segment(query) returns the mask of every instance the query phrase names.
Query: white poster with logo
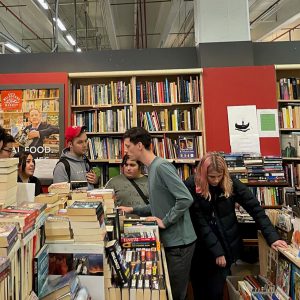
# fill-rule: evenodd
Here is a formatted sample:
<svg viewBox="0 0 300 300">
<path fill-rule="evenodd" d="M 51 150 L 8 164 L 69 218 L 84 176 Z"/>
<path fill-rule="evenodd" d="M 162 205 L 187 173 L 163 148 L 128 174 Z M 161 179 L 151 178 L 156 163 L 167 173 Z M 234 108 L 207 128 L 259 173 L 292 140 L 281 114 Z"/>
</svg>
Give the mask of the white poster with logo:
<svg viewBox="0 0 300 300">
<path fill-rule="evenodd" d="M 245 106 L 228 106 L 227 109 L 228 116 L 229 134 L 230 138 L 231 152 L 249 152 L 260 153 L 259 133 L 257 123 L 256 105 L 247 105 Z"/>
</svg>

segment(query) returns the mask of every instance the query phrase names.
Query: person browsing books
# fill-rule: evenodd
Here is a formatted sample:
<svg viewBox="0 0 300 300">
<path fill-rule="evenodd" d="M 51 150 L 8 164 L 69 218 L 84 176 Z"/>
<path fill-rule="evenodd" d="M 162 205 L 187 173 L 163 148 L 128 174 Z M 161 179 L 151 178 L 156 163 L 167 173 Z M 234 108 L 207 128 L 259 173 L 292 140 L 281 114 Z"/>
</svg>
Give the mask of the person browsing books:
<svg viewBox="0 0 300 300">
<path fill-rule="evenodd" d="M 14 150 L 13 145 L 14 147 L 15 139 L 10 134 L 6 133 L 4 136 L 3 141 L 3 145 L 0 151 L 0 158 L 9 158 L 13 156 L 14 154 Z"/>
<path fill-rule="evenodd" d="M 153 216 L 146 219 L 156 221 L 160 229 L 161 240 L 165 248 L 166 257 L 173 298 L 175 300 L 184 300 L 186 296 L 187 288 L 189 280 L 189 273 L 194 250 L 196 237 L 190 217 L 189 208 L 193 202 L 192 197 L 182 181 L 177 174 L 175 167 L 166 160 L 156 156 L 151 149 L 151 136 L 148 131 L 140 127 L 135 127 L 125 131 L 124 138 L 125 151 L 130 159 L 140 161 L 148 167 L 149 201 L 150 205 L 142 208 L 132 208 L 127 212 L 132 212 L 139 215 L 148 213 Z"/>
<path fill-rule="evenodd" d="M 142 166 L 141 162 L 131 159 L 126 153 L 123 158 L 121 165 L 122 170 L 123 174 L 114 177 L 110 179 L 107 183 L 105 187 L 106 188 L 114 189 L 116 197 L 116 204 L 122 211 L 126 207 L 143 207 L 149 203 L 148 180 L 147 176 L 142 174 Z"/>
<path fill-rule="evenodd" d="M 98 176 L 94 172 L 91 167 L 90 163 L 85 154 L 87 151 L 87 140 L 86 127 L 74 126 L 69 126 L 65 132 L 65 138 L 67 143 L 67 147 L 63 150 L 59 161 L 56 165 L 54 169 L 53 176 L 53 183 L 66 182 L 79 181 L 86 182 L 89 190 L 93 189 L 94 185 L 98 184 L 99 180 Z"/>
<path fill-rule="evenodd" d="M 17 182 L 26 183 L 34 183 L 35 185 L 35 196 L 36 196 L 42 193 L 42 188 L 40 180 L 37 177 L 33 176 L 35 169 L 35 161 L 31 153 L 27 151 L 25 152 L 19 152 L 14 156 L 19 158 L 18 169 L 18 177 Z"/>
<path fill-rule="evenodd" d="M 235 203 L 239 204 L 251 215 L 261 231 L 269 245 L 274 249 L 278 247 L 287 247 L 287 245 L 279 236 L 258 201 L 245 184 L 230 176 L 226 163 L 223 157 L 215 152 L 205 154 L 199 164 L 194 175 L 190 176 L 185 182 L 186 185 L 194 199 L 194 202 L 190 209 L 191 218 L 198 238 L 193 258 L 191 272 L 191 280 L 195 299 L 216 300 L 223 299 L 223 290 L 226 278 L 230 273 L 231 264 L 237 260 L 240 256 L 242 247 L 242 241 L 239 234 L 238 223 L 235 213 Z"/>
</svg>

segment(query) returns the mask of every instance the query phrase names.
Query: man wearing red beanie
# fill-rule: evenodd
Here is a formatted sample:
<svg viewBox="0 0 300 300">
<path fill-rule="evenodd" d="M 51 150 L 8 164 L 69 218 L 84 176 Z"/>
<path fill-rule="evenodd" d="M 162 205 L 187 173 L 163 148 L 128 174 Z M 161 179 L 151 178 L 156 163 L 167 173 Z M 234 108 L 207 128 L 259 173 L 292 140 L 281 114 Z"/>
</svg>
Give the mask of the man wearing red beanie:
<svg viewBox="0 0 300 300">
<path fill-rule="evenodd" d="M 93 171 L 87 158 L 85 154 L 87 150 L 87 145 L 88 141 L 86 133 L 86 127 L 74 126 L 69 126 L 66 130 L 65 134 L 65 138 L 67 143 L 67 147 L 63 151 L 61 157 L 54 170 L 53 177 L 53 183 L 63 182 L 82 181 L 86 181 L 88 186 L 89 190 L 94 188 L 94 185 L 98 184 L 99 179 Z"/>
</svg>

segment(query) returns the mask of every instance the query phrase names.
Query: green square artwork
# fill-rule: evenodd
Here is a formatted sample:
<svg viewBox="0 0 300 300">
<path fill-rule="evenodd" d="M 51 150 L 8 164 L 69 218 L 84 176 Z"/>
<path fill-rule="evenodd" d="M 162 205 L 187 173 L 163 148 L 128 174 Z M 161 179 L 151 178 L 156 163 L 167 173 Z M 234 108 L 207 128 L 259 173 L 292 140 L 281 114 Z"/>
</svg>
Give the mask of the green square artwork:
<svg viewBox="0 0 300 300">
<path fill-rule="evenodd" d="M 261 127 L 261 131 L 275 131 L 276 129 L 275 114 L 262 114 L 260 115 Z"/>
</svg>

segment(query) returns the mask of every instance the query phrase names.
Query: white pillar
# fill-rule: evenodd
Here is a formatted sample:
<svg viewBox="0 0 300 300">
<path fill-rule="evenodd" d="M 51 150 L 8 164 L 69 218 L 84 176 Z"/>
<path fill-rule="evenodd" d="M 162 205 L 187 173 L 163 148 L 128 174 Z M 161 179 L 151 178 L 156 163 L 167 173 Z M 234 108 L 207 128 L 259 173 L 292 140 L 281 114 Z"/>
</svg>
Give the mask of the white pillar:
<svg viewBox="0 0 300 300">
<path fill-rule="evenodd" d="M 248 0 L 194 0 L 194 15 L 195 37 L 195 45 L 201 43 L 222 42 L 245 41 L 250 41 L 251 39 L 250 33 L 249 16 Z"/>
</svg>

